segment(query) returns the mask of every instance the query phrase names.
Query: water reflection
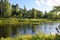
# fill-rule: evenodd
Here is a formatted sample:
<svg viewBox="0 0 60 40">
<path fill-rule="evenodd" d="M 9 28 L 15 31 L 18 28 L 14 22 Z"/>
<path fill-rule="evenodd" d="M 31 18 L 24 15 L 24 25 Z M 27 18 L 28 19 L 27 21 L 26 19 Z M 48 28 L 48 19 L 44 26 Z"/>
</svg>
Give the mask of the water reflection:
<svg viewBox="0 0 60 40">
<path fill-rule="evenodd" d="M 58 27 L 59 23 L 44 23 L 40 26 L 44 28 L 40 28 L 42 29 L 42 33 L 51 33 L 52 32 L 57 33 L 56 29 L 54 28 Z M 44 31 L 44 29 L 45 29 L 45 30 Z"/>
<path fill-rule="evenodd" d="M 60 23 L 55 23 L 54 21 L 53 23 L 43 23 L 39 25 L 29 24 L 27 25 L 27 24 L 11 25 L 11 30 L 10 30 L 11 32 L 9 32 L 12 38 L 13 37 L 16 36 L 17 34 L 23 35 L 23 34 L 35 34 L 40 32 L 44 34 L 50 34 L 50 33 L 59 33 L 57 32 L 56 27 L 58 27 L 59 28 L 60 27 Z M 5 28 L 7 28 L 5 25 L 4 27 L 0 27 L 0 37 L 2 33 L 6 31 Z M 5 27 L 5 28 L 4 27 Z M 8 30 L 8 29 L 7 29 Z M 5 31 L 4 30 L 5 30 Z"/>
<path fill-rule="evenodd" d="M 22 34 L 34 34 L 39 32 L 40 31 L 43 33 L 51 33 L 52 32 L 57 33 L 56 29 L 55 28 L 59 26 L 60 23 L 43 23 L 39 25 L 31 25 L 33 26 L 27 25 L 29 26 L 25 25 L 24 25 L 21 31 L 19 29 L 19 33 Z"/>
</svg>

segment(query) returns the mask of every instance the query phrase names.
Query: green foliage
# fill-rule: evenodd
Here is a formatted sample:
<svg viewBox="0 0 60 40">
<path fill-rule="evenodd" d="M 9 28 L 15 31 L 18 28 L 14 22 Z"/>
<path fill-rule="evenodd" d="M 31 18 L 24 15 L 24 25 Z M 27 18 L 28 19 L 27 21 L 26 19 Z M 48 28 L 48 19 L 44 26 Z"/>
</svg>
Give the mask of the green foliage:
<svg viewBox="0 0 60 40">
<path fill-rule="evenodd" d="M 0 40 L 60 40 L 60 35 L 59 34 L 55 35 L 49 34 L 50 35 L 44 34 L 39 34 L 35 35 L 23 35 L 17 36 L 14 38 L 8 38 L 10 37 L 6 38 L 0 38 Z"/>
<path fill-rule="evenodd" d="M 18 11 L 19 13 L 18 9 L 18 7 L 19 9 L 18 4 L 14 5 L 12 5 L 12 15 L 11 13 L 12 17 L 17 17 L 19 15 Z"/>
<path fill-rule="evenodd" d="M 43 18 L 43 16 L 44 16 L 42 11 L 36 10 L 37 11 L 36 14 L 37 18 Z"/>
<path fill-rule="evenodd" d="M 1 3 L 0 1 L 1 5 L 0 4 L 1 8 L 0 6 L 1 10 L 1 15 L 0 16 L 3 17 L 9 17 L 11 14 L 11 8 L 9 3 L 7 2 L 9 1 L 2 1 Z"/>
<path fill-rule="evenodd" d="M 25 5 L 23 11 L 22 15 L 23 13 L 23 18 L 27 17 L 26 16 L 27 11 Z"/>
<path fill-rule="evenodd" d="M 33 7 L 32 10 L 33 18 L 36 18 L 36 11 Z"/>
<path fill-rule="evenodd" d="M 20 8 L 19 11 L 19 15 L 20 13 L 19 18 L 23 19 L 21 18 L 23 18 L 23 14 L 21 13 L 23 13 L 23 9 Z"/>
<path fill-rule="evenodd" d="M 48 18 L 48 14 L 45 10 L 44 17 L 42 18 Z"/>
<path fill-rule="evenodd" d="M 3 18 L 11 18 L 9 17 L 14 18 L 12 17 L 17 18 L 23 19 L 28 18 L 32 18 L 36 19 L 37 18 L 41 18 L 52 19 L 53 20 L 60 19 L 60 14 L 57 15 L 58 12 L 60 12 L 60 6 L 54 6 L 54 7 L 51 11 L 47 12 L 46 13 L 46 10 L 44 14 L 43 12 L 38 10 L 34 8 L 30 9 L 32 10 L 27 10 L 25 5 L 23 9 L 18 7 L 20 6 L 18 4 L 14 5 L 13 3 L 11 7 L 10 2 L 9 4 L 8 0 L 1 0 L 0 3 L 0 17 Z"/>
</svg>

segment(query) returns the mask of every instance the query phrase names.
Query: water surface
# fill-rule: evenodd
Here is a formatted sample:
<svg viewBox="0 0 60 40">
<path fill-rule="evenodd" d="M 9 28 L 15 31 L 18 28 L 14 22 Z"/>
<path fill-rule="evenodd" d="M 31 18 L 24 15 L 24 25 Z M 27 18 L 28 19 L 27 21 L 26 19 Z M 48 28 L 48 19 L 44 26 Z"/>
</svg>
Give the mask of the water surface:
<svg viewBox="0 0 60 40">
<path fill-rule="evenodd" d="M 29 26 L 31 25 L 25 25 L 20 28 L 18 28 L 18 33 L 21 34 L 35 34 L 40 32 L 44 34 L 54 33 L 58 33 L 56 29 L 56 26 L 57 28 L 60 24 L 60 23 L 52 22 L 50 23 L 42 23 L 39 25 L 35 25 Z"/>
</svg>

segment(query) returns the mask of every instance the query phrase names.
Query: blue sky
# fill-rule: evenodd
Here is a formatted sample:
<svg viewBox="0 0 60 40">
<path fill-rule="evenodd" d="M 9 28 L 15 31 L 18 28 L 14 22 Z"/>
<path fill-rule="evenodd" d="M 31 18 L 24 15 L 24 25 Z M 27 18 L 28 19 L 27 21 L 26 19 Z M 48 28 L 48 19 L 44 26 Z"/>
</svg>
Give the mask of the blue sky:
<svg viewBox="0 0 60 40">
<path fill-rule="evenodd" d="M 34 8 L 38 10 L 44 11 L 48 11 L 52 10 L 53 6 L 57 6 L 60 5 L 60 0 L 10 0 L 8 1 L 12 4 L 18 4 L 20 8 L 23 8 L 25 5 L 28 10 Z"/>
</svg>

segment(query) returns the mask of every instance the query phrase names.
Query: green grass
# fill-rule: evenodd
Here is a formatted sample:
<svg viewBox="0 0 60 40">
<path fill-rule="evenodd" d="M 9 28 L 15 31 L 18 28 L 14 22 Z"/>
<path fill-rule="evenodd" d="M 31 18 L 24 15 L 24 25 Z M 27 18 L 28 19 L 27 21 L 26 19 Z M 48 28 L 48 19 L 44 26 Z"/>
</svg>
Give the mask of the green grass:
<svg viewBox="0 0 60 40">
<path fill-rule="evenodd" d="M 21 23 L 26 24 L 39 24 L 44 22 L 48 23 L 49 22 L 60 22 L 60 20 L 55 20 L 55 21 L 48 19 L 24 19 L 14 18 L 4 19 L 6 18 L 1 18 L 0 20 L 0 24 L 7 24 L 5 23 L 10 24 L 23 24 Z"/>
<path fill-rule="evenodd" d="M 17 36 L 14 38 L 9 38 L 11 37 L 5 38 L 0 38 L 0 40 L 60 40 L 60 35 L 58 34 L 55 35 L 51 34 L 46 35 L 48 34 L 37 34 L 35 35 L 23 35 Z"/>
<path fill-rule="evenodd" d="M 25 19 L 13 18 L 6 19 L 2 18 L 1 20 L 0 18 L 0 23 L 1 21 L 10 22 L 52 22 L 52 20 L 46 19 Z M 60 20 L 56 20 L 56 21 L 60 21 Z"/>
</svg>

